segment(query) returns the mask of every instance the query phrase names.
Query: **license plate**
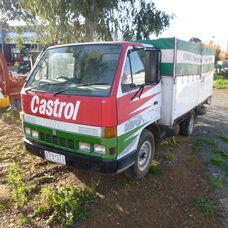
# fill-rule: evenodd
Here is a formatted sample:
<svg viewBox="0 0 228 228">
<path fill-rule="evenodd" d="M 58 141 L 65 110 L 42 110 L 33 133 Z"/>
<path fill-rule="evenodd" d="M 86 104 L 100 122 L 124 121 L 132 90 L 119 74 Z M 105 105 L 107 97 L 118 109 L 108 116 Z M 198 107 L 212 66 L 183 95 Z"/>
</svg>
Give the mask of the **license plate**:
<svg viewBox="0 0 228 228">
<path fill-rule="evenodd" d="M 48 151 L 44 151 L 45 158 L 50 161 L 61 164 L 66 165 L 65 155 L 58 154 L 53 152 Z"/>
</svg>

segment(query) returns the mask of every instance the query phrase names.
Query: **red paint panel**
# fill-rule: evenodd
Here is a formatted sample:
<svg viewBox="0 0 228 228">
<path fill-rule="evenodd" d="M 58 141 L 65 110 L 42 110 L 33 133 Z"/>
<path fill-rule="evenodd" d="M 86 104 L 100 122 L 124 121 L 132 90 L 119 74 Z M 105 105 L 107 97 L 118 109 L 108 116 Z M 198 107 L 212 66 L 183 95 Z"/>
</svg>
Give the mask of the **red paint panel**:
<svg viewBox="0 0 228 228">
<path fill-rule="evenodd" d="M 120 124 L 137 115 L 142 112 L 153 105 L 152 104 L 151 102 L 151 106 L 146 107 L 143 109 L 136 112 L 132 113 L 134 111 L 150 100 L 155 96 L 158 94 L 154 94 L 147 97 L 138 99 L 133 99 L 135 100 L 131 101 L 132 98 L 136 93 L 137 92 L 133 92 L 133 93 L 125 95 L 126 96 L 121 97 L 117 100 L 118 108 L 118 124 Z M 155 86 L 150 87 L 146 88 L 143 90 L 143 94 Z M 136 96 L 139 97 L 139 94 Z"/>
<path fill-rule="evenodd" d="M 61 95 L 53 96 L 52 94 L 44 93 L 38 93 L 28 92 L 27 94 L 25 93 L 22 94 L 22 98 L 23 110 L 25 113 L 41 117 L 68 122 L 86 125 L 97 126 L 116 126 L 116 106 L 113 100 L 114 99 L 102 98 L 85 97 Z M 39 111 L 44 102 L 52 104 L 58 99 L 58 103 L 59 103 L 55 110 L 55 115 L 54 112 L 54 105 L 52 105 L 52 112 L 46 107 L 45 113 Z M 75 119 L 73 118 L 73 114 L 77 106 L 77 102 L 79 102 L 78 107 L 77 114 Z M 60 113 L 60 103 L 67 103 L 62 109 L 61 115 Z M 65 113 L 65 109 L 68 104 L 68 112 Z M 70 114 L 71 109 L 72 107 L 72 116 Z M 71 107 L 69 109 L 69 103 L 71 103 Z M 34 96 L 36 96 L 39 98 L 34 99 Z M 68 117 L 71 116 L 71 118 Z"/>
</svg>

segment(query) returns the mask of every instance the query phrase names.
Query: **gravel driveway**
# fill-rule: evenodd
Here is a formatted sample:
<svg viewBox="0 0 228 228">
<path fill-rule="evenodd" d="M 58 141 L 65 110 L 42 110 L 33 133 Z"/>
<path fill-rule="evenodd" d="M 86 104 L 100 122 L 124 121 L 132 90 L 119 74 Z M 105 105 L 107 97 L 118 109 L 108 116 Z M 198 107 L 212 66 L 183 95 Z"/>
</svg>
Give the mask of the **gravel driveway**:
<svg viewBox="0 0 228 228">
<path fill-rule="evenodd" d="M 221 185 L 216 187 L 216 192 L 220 205 L 223 210 L 224 214 L 224 227 L 228 228 L 228 156 L 227 158 L 228 144 L 227 140 L 228 138 L 228 90 L 214 89 L 214 93 L 212 99 L 212 104 L 208 108 L 208 112 L 205 116 L 199 117 L 198 122 L 195 129 L 194 136 L 196 138 L 196 142 L 197 148 L 200 152 L 204 160 L 208 164 L 208 168 L 211 176 L 211 183 L 220 183 Z M 226 151 L 226 157 L 220 152 Z M 213 159 L 218 161 L 213 162 Z"/>
</svg>

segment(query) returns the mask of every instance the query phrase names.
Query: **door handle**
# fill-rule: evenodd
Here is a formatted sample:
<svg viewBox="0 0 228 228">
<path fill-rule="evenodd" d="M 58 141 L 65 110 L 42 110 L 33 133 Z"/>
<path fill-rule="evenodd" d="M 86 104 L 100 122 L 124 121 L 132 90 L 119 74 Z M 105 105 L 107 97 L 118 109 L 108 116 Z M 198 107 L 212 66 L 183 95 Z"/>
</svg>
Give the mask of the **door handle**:
<svg viewBox="0 0 228 228">
<path fill-rule="evenodd" d="M 157 105 L 158 103 L 158 101 L 156 101 L 155 100 L 154 105 Z"/>
</svg>

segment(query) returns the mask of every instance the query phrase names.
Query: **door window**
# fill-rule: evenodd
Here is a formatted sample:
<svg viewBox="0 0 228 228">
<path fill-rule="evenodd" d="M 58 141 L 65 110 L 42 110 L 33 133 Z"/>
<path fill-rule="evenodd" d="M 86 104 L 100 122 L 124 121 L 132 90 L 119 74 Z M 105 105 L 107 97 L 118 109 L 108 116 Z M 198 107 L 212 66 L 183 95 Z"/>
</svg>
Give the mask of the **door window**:
<svg viewBox="0 0 228 228">
<path fill-rule="evenodd" d="M 125 92 L 133 89 L 138 86 L 145 84 L 145 51 L 143 50 L 139 50 L 137 51 L 129 52 L 126 60 L 123 72 L 122 79 L 122 91 Z"/>
</svg>

